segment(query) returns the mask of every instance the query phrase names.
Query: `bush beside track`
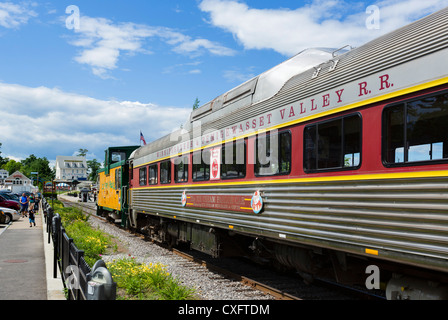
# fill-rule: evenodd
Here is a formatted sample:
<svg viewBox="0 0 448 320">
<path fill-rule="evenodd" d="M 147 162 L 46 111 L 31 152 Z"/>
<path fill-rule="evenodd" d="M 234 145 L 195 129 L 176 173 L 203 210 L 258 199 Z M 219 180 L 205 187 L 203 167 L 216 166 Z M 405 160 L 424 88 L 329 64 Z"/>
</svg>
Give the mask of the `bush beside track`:
<svg viewBox="0 0 448 320">
<path fill-rule="evenodd" d="M 147 265 L 136 262 L 132 256 L 124 259 L 114 260 L 107 265 L 108 270 L 112 273 L 112 277 L 117 284 L 117 299 L 122 300 L 180 300 L 195 299 L 195 294 L 194 290 L 183 285 L 166 271 L 166 267 L 161 264 L 151 264 Z M 57 200 L 53 200 L 53 206 L 54 212 L 59 213 L 63 226 L 76 245 L 80 250 L 84 250 L 84 257 L 87 263 L 92 267 L 97 260 L 102 259 L 103 255 L 113 254 L 117 252 L 118 245 L 115 239 L 111 236 L 98 229 L 94 229 L 88 222 L 90 215 L 85 215 L 81 209 L 72 207 L 65 207 L 61 201 Z"/>
</svg>

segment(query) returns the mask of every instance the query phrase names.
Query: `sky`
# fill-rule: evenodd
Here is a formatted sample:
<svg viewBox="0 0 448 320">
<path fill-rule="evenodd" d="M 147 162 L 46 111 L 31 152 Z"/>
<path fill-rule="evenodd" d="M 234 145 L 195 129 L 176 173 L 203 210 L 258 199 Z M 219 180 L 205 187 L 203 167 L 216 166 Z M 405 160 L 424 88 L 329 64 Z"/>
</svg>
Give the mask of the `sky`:
<svg viewBox="0 0 448 320">
<path fill-rule="evenodd" d="M 357 47 L 371 40 L 448 6 L 448 0 L 379 0 L 360 1 L 338 0 L 135 0 L 44 0 L 0 1 L 0 130 L 1 156 L 20 161 L 33 154 L 37 157 L 46 157 L 53 165 L 57 155 L 76 155 L 79 149 L 88 149 L 87 160 L 96 159 L 101 163 L 104 158 L 104 150 L 110 146 L 140 145 L 140 130 L 147 142 L 154 141 L 180 127 L 188 118 L 196 98 L 203 104 L 306 49 L 315 47 L 340 48 L 347 45 Z"/>
</svg>

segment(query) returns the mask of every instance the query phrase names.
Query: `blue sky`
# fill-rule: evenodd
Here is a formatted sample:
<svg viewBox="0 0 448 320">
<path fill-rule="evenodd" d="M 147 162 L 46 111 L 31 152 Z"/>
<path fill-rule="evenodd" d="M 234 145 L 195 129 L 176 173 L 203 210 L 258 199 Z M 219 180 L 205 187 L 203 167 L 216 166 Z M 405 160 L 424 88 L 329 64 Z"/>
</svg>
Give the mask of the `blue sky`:
<svg viewBox="0 0 448 320">
<path fill-rule="evenodd" d="M 185 122 L 197 96 L 202 104 L 276 65 L 307 48 L 314 47 L 338 48 L 346 45 L 357 46 L 447 6 L 448 0 L 392 0 L 384 1 L 312 0 L 302 1 L 270 0 L 168 0 L 164 1 L 144 0 L 88 0 L 0 1 L 0 139 L 2 156 L 20 160 L 31 154 L 54 161 L 57 155 L 74 155 L 81 147 L 89 150 L 87 158 L 103 161 L 104 149 L 110 146 L 139 144 L 139 131 L 143 132 L 147 142 L 167 134 Z M 370 26 L 365 23 L 373 15 L 365 10 L 371 5 L 375 5 L 379 14 Z M 73 5 L 79 10 L 79 20 L 76 11 L 65 11 Z"/>
</svg>

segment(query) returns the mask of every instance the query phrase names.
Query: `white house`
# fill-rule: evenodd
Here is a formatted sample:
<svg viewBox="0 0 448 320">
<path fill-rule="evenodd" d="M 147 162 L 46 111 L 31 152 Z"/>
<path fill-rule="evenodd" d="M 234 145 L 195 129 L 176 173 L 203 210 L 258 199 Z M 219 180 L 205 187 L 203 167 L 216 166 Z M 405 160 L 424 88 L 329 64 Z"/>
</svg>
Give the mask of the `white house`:
<svg viewBox="0 0 448 320">
<path fill-rule="evenodd" d="M 87 180 L 87 165 L 86 158 L 82 156 L 57 156 L 55 165 L 56 173 L 55 179 L 61 181 L 65 181 L 69 182 L 74 180 L 83 181 Z"/>
<path fill-rule="evenodd" d="M 11 190 L 12 193 L 17 193 L 19 194 L 23 192 L 36 192 L 38 188 L 33 186 L 32 180 L 27 177 L 22 173 L 20 171 L 16 171 L 5 179 L 5 187 L 10 190 Z"/>
</svg>

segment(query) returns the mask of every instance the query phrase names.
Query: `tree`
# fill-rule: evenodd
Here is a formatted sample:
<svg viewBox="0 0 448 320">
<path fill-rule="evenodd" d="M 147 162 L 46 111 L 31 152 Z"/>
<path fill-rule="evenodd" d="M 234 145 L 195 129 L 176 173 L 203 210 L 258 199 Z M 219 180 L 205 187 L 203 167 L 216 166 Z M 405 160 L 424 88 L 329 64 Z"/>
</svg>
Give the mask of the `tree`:
<svg viewBox="0 0 448 320">
<path fill-rule="evenodd" d="M 22 164 L 19 162 L 14 161 L 16 160 L 11 159 L 4 165 L 3 166 L 4 169 L 8 171 L 9 175 L 13 174 L 16 171 L 22 171 Z"/>
<path fill-rule="evenodd" d="M 49 163 L 46 157 L 38 158 L 33 154 L 26 159 L 21 161 L 21 172 L 25 175 L 30 178 L 38 178 L 36 177 L 32 177 L 31 172 L 38 172 L 39 182 L 42 185 L 44 181 L 48 181 L 54 179 L 54 171 L 50 168 Z"/>
<path fill-rule="evenodd" d="M 88 151 L 88 149 L 79 148 L 81 149 L 78 150 L 78 152 L 77 156 L 86 156 L 86 155 Z"/>
<path fill-rule="evenodd" d="M 193 105 L 193 110 L 198 109 L 200 105 L 200 101 L 199 100 L 197 96 Z"/>
<path fill-rule="evenodd" d="M 101 164 L 95 159 L 91 160 L 89 160 L 87 161 L 87 165 L 90 170 L 89 178 L 87 178 L 91 181 L 96 181 L 97 179 L 97 171 L 101 168 Z"/>
</svg>

